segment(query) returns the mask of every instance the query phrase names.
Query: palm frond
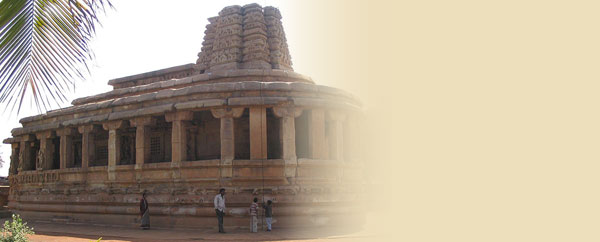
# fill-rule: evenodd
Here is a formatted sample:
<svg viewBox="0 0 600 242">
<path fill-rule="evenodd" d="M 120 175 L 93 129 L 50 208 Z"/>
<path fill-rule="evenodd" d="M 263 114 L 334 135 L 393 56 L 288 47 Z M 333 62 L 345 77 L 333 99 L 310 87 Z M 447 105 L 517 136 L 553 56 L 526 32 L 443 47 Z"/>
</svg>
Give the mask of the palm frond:
<svg viewBox="0 0 600 242">
<path fill-rule="evenodd" d="M 5 112 L 13 113 L 16 106 L 19 113 L 27 96 L 40 112 L 66 101 L 66 92 L 72 91 L 76 83 L 84 78 L 84 73 L 89 73 L 88 62 L 93 58 L 93 54 L 87 45 L 95 33 L 95 25 L 99 24 L 97 16 L 100 12 L 104 12 L 106 6 L 113 7 L 109 0 L 0 0 L 0 103 Z"/>
</svg>

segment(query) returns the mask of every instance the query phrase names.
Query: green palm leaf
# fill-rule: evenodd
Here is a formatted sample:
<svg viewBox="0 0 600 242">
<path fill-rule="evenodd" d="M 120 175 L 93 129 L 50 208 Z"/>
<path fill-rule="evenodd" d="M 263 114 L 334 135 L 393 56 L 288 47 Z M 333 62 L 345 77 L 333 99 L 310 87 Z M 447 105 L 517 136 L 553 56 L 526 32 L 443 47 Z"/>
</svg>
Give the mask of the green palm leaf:
<svg viewBox="0 0 600 242">
<path fill-rule="evenodd" d="M 70 91 L 77 81 L 85 79 L 83 73 L 90 73 L 87 64 L 93 56 L 88 44 L 95 33 L 95 26 L 98 22 L 97 14 L 108 6 L 112 7 L 110 0 L 0 0 L 0 103 L 6 112 L 9 108 L 12 113 L 17 106 L 17 114 L 20 110 L 26 95 L 40 112 L 66 100 L 65 92 Z"/>
</svg>

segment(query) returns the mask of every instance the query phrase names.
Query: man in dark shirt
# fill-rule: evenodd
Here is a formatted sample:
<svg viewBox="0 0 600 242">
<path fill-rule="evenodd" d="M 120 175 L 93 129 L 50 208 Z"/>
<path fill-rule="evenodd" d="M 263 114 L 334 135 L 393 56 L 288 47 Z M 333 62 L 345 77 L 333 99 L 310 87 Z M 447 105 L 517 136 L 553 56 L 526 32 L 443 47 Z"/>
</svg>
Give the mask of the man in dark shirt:
<svg viewBox="0 0 600 242">
<path fill-rule="evenodd" d="M 148 203 L 146 199 L 146 194 L 145 191 L 142 195 L 142 197 L 140 200 L 140 208 L 141 224 L 141 228 L 144 229 L 149 229 L 150 225 L 149 218 L 149 208 Z"/>
<path fill-rule="evenodd" d="M 272 201 L 268 199 L 267 204 L 264 204 L 263 202 L 263 207 L 265 210 L 265 217 L 267 225 L 267 231 L 271 231 L 272 215 Z"/>
</svg>

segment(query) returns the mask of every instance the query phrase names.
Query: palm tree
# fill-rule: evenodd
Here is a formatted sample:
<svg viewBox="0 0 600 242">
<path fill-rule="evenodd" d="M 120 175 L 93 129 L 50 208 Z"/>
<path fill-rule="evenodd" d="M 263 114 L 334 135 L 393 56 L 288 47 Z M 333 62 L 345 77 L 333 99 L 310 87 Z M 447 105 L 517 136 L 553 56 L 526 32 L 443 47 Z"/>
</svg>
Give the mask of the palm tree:
<svg viewBox="0 0 600 242">
<path fill-rule="evenodd" d="M 0 0 L 0 103 L 6 112 L 9 108 L 12 114 L 16 106 L 19 113 L 26 95 L 37 108 L 39 112 L 66 100 L 65 92 L 71 90 L 77 81 L 84 79 L 84 74 L 89 73 L 87 64 L 93 56 L 88 44 L 95 33 L 95 25 L 99 24 L 97 14 L 104 11 L 106 6 L 113 7 L 109 0 Z"/>
</svg>

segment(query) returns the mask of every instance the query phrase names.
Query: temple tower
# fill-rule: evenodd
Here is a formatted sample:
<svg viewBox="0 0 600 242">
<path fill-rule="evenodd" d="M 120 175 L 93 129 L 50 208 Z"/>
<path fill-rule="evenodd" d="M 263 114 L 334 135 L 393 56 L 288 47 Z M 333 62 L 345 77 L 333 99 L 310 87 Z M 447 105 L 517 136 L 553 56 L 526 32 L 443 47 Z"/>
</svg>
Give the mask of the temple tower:
<svg viewBox="0 0 600 242">
<path fill-rule="evenodd" d="M 200 73 L 224 69 L 272 69 L 293 70 L 286 39 L 281 20 L 282 16 L 277 8 L 271 7 L 262 8 L 259 4 L 250 4 L 243 6 L 229 6 L 220 11 L 218 16 L 209 18 L 209 23 L 206 27 L 205 35 L 202 48 L 196 63 L 196 68 Z"/>
</svg>

